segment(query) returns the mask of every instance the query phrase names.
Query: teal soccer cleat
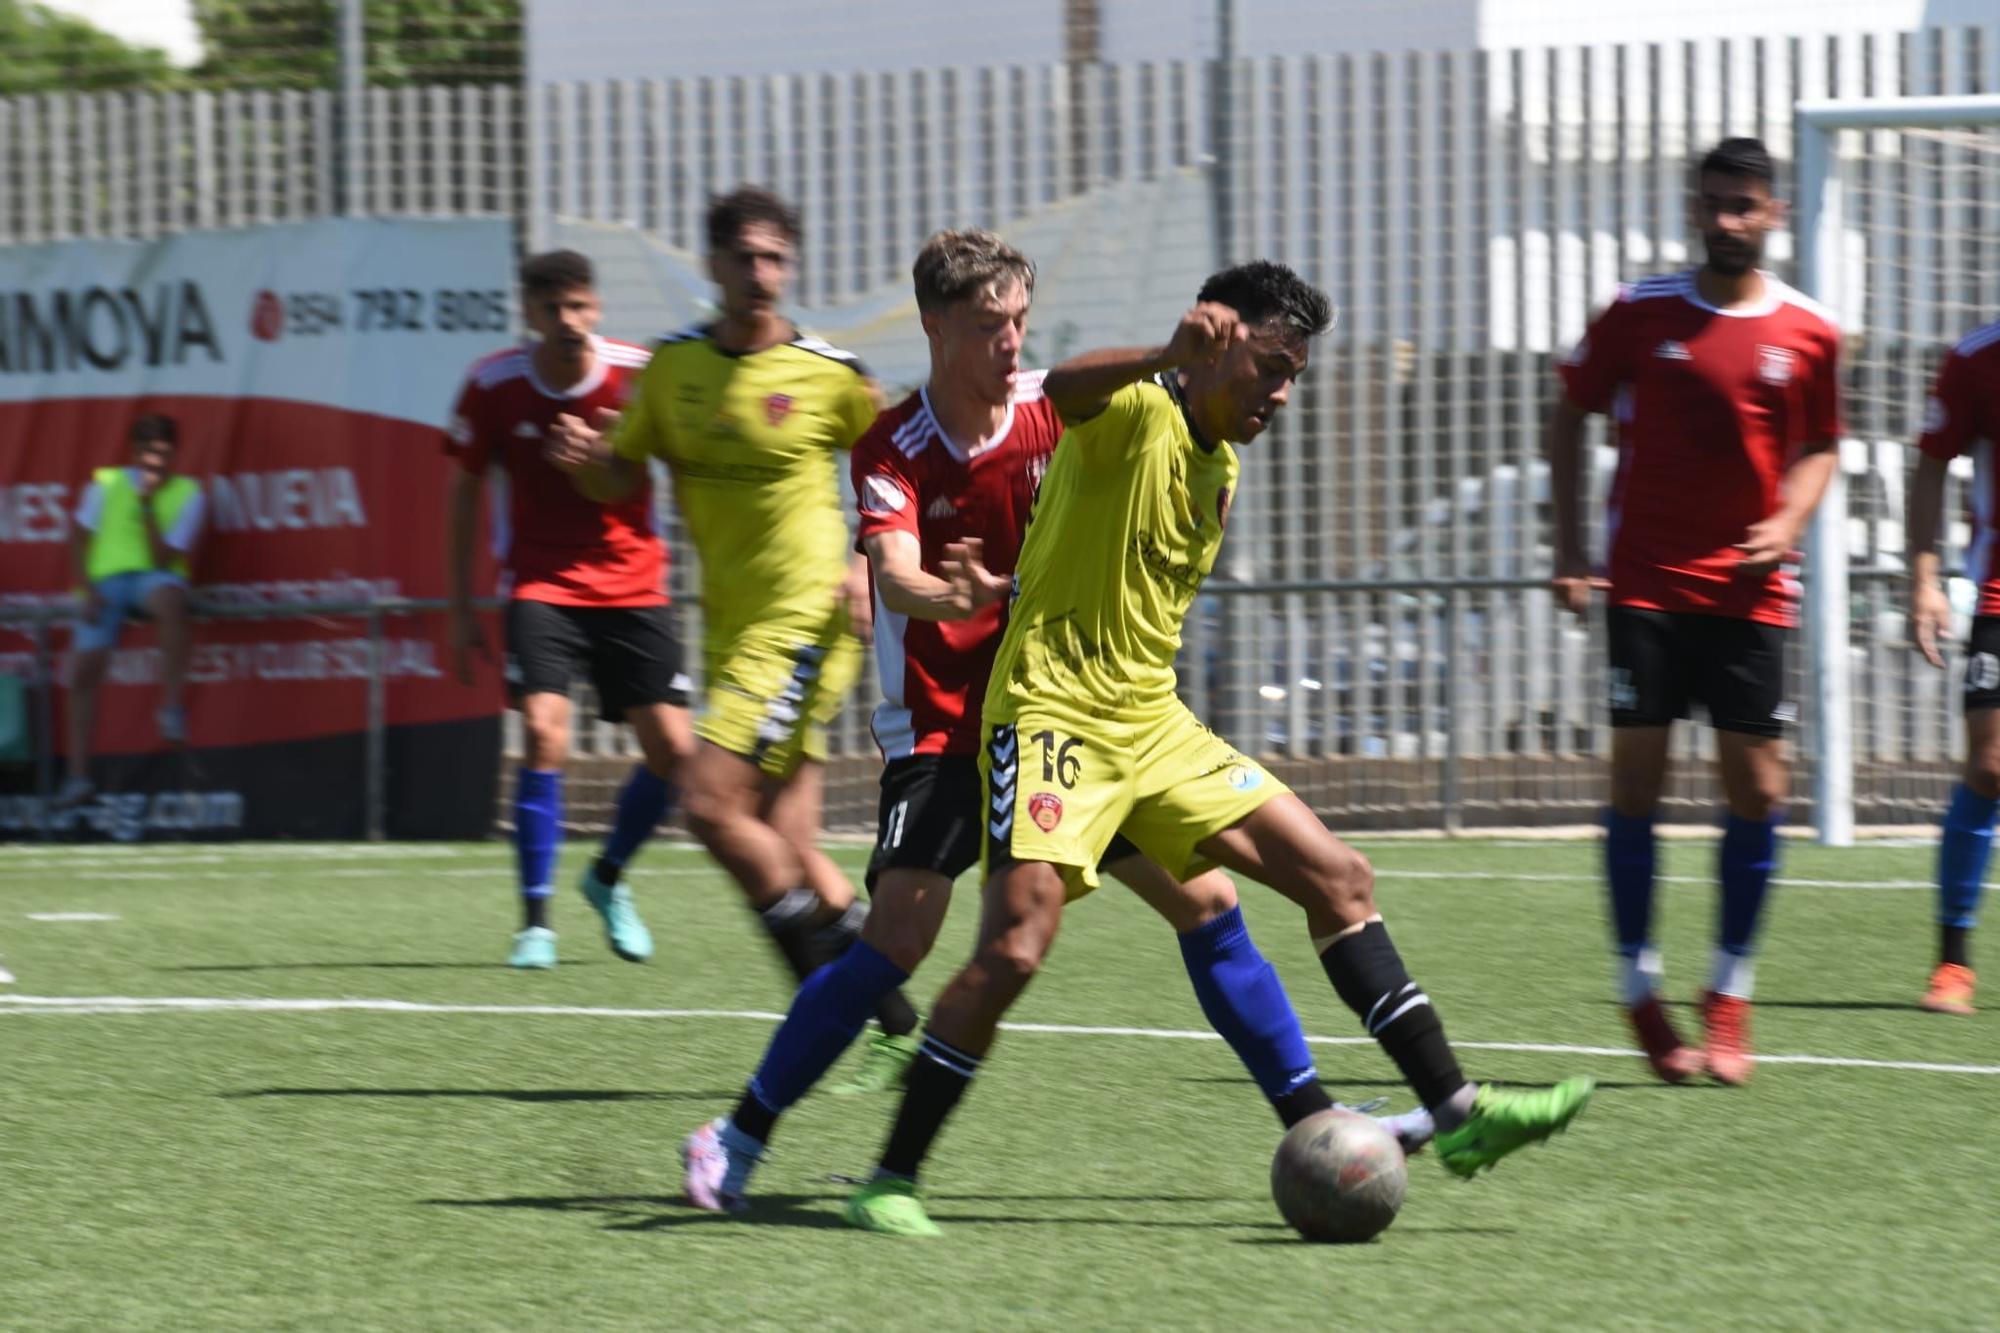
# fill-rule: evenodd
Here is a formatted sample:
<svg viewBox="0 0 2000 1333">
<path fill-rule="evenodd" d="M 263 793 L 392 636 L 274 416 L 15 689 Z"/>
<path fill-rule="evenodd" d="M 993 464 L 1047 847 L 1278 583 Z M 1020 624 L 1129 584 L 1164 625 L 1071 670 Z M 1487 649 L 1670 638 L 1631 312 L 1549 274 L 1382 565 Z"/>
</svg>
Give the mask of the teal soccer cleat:
<svg viewBox="0 0 2000 1333">
<path fill-rule="evenodd" d="M 508 961 L 508 966 L 519 969 L 547 970 L 557 966 L 556 937 L 553 931 L 543 927 L 528 927 L 513 936 L 513 946 Z"/>
<path fill-rule="evenodd" d="M 636 912 L 629 889 L 622 883 L 606 885 L 596 876 L 594 863 L 584 871 L 580 884 L 582 894 L 604 922 L 607 942 L 617 956 L 631 962 L 645 962 L 650 958 L 653 948 L 650 933 Z"/>
</svg>

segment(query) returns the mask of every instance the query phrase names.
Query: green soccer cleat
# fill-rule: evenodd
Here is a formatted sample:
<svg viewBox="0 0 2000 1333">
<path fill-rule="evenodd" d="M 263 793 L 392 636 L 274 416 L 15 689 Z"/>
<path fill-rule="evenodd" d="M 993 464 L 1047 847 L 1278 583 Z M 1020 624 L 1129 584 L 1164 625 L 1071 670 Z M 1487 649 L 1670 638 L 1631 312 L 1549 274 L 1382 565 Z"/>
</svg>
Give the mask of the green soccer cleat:
<svg viewBox="0 0 2000 1333">
<path fill-rule="evenodd" d="M 512 968 L 544 970 L 551 969 L 557 965 L 556 936 L 553 931 L 543 927 L 528 927 L 515 934 L 508 964 Z"/>
<path fill-rule="evenodd" d="M 1585 1108 L 1596 1088 L 1594 1080 L 1580 1076 L 1541 1090 L 1508 1090 L 1481 1085 L 1468 1118 L 1451 1131 L 1438 1133 L 1434 1141 L 1441 1163 L 1454 1174 L 1467 1179 L 1492 1166 L 1511 1153 L 1562 1130 Z"/>
<path fill-rule="evenodd" d="M 621 883 L 606 885 L 597 878 L 594 863 L 584 871 L 580 884 L 582 894 L 604 922 L 607 942 L 617 956 L 630 962 L 645 962 L 651 957 L 653 947 L 650 933 L 636 912 L 628 887 Z"/>
<path fill-rule="evenodd" d="M 843 1216 L 848 1225 L 881 1234 L 911 1237 L 934 1237 L 942 1234 L 941 1229 L 929 1219 L 916 1195 L 915 1182 L 901 1177 L 879 1176 L 860 1188 L 847 1202 Z"/>
<path fill-rule="evenodd" d="M 893 1090 L 903 1085 L 909 1068 L 919 1049 L 919 1040 L 913 1036 L 896 1036 L 878 1032 L 872 1036 L 861 1065 L 850 1079 L 829 1088 L 830 1092 L 841 1095 L 879 1093 Z"/>
</svg>

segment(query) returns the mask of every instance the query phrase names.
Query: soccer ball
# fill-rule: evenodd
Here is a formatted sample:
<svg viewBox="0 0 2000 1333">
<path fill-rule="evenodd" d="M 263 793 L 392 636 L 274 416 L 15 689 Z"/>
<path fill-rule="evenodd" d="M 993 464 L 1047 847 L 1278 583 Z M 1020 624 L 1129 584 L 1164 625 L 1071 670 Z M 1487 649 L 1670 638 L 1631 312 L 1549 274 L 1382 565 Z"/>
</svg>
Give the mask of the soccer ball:
<svg viewBox="0 0 2000 1333">
<path fill-rule="evenodd" d="M 1284 1219 L 1309 1241 L 1354 1243 L 1369 1240 L 1389 1226 L 1401 1207 L 1408 1182 L 1404 1154 L 1394 1136 L 1370 1117 L 1346 1110 L 1328 1109 L 1298 1122 L 1286 1133 L 1274 1156 L 1271 1172 L 1272 1194 Z"/>
</svg>

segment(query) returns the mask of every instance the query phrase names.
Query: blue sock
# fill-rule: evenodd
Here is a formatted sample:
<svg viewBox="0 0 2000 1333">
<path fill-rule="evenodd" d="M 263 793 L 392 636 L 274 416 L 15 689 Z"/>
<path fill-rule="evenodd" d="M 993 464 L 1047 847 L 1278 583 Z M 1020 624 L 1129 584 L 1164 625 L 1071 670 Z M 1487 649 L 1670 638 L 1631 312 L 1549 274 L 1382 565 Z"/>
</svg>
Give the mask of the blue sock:
<svg viewBox="0 0 2000 1333">
<path fill-rule="evenodd" d="M 1731 814 L 1727 817 L 1719 854 L 1719 874 L 1721 890 L 1718 946 L 1723 952 L 1741 957 L 1751 954 L 1768 886 L 1777 861 L 1777 816 L 1754 822 Z"/>
<path fill-rule="evenodd" d="M 2000 799 L 1982 797 L 1962 783 L 1956 786 L 1943 822 L 1938 858 L 1938 924 L 1968 930 L 1976 924 L 1977 911 L 1992 847 L 1996 809 L 2000 809 Z"/>
<path fill-rule="evenodd" d="M 657 825 L 671 811 L 675 790 L 641 762 L 637 765 L 619 793 L 615 823 L 601 851 L 601 859 L 621 869 L 650 836 Z"/>
<path fill-rule="evenodd" d="M 800 987 L 782 1024 L 773 1036 L 749 1087 L 749 1094 L 773 1113 L 783 1112 L 810 1090 L 855 1040 L 881 999 L 908 980 L 908 974 L 864 940 L 856 940 L 840 957 L 810 974 Z"/>
<path fill-rule="evenodd" d="M 1186 968 L 1199 1002 L 1212 1027 L 1227 1041 L 1268 1099 L 1275 1099 L 1317 1078 L 1299 1022 L 1274 969 L 1261 954 L 1248 932 L 1238 907 L 1211 921 L 1178 937 Z"/>
<path fill-rule="evenodd" d="M 561 837 L 562 801 L 562 773 L 558 770 L 535 770 L 524 768 L 518 771 L 514 810 L 515 840 L 519 870 L 520 891 L 523 898 L 532 901 L 546 900 L 553 893 L 552 872 Z"/>
<path fill-rule="evenodd" d="M 1635 960 L 1649 945 L 1656 862 L 1656 841 L 1652 814 L 1629 818 L 1608 807 L 1605 812 L 1604 866 L 1610 897 L 1613 928 L 1619 954 Z"/>
</svg>

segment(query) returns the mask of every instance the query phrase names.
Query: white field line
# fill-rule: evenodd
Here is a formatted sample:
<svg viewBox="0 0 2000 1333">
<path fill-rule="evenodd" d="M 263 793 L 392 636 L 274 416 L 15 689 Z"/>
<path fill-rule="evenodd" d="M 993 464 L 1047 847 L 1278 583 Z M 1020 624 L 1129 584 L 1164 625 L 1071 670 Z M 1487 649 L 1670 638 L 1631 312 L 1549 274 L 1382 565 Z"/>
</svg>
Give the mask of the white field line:
<svg viewBox="0 0 2000 1333">
<path fill-rule="evenodd" d="M 27 920 L 37 922 L 107 922 L 116 921 L 121 918 L 116 914 L 92 912 L 33 912 L 25 914 Z"/>
<path fill-rule="evenodd" d="M 504 879 L 512 873 L 512 866 L 497 860 L 490 866 L 433 867 L 368 867 L 301 865 L 295 862 L 267 868 L 246 867 L 218 870 L 137 870 L 77 869 L 73 865 L 7 866 L 6 870 L 38 869 L 78 882 L 240 882 L 259 879 L 324 878 L 386 879 L 397 878 L 473 878 Z M 1572 885 L 1601 885 L 1601 877 L 1594 874 L 1514 874 L 1494 872 L 1406 870 L 1377 866 L 1377 883 L 1390 888 L 1403 881 Z M 1936 890 L 1934 881 L 1909 879 L 1859 880 L 1809 878 L 1780 878 L 1774 881 L 1776 887 L 1881 891 Z M 1713 876 L 1657 876 L 1657 883 L 1673 885 L 1714 885 Z M 666 873 L 657 867 L 641 866 L 626 872 L 630 878 L 654 878 Z"/>
<path fill-rule="evenodd" d="M 499 1016 L 780 1021 L 782 1014 L 752 1010 L 625 1008 L 546 1005 L 449 1004 L 358 998 L 330 999 L 171 997 L 67 997 L 0 994 L 0 1014 L 135 1015 L 165 1013 L 310 1013 L 355 1012 L 434 1016 Z M 2000 1077 L 2000 1066 L 1794 1054 L 1759 1055 L 1761 1063 Z M 1221 1041 L 1213 1031 L 1030 1023 L 1002 1023 L 1006 1031 L 1043 1035 Z M 1470 1050 L 1633 1059 L 1641 1052 L 1624 1048 L 1551 1043 L 1454 1041 L 1456 1047 Z M 1309 1043 L 1328 1046 L 1373 1046 L 1373 1038 L 1308 1036 Z"/>
</svg>

